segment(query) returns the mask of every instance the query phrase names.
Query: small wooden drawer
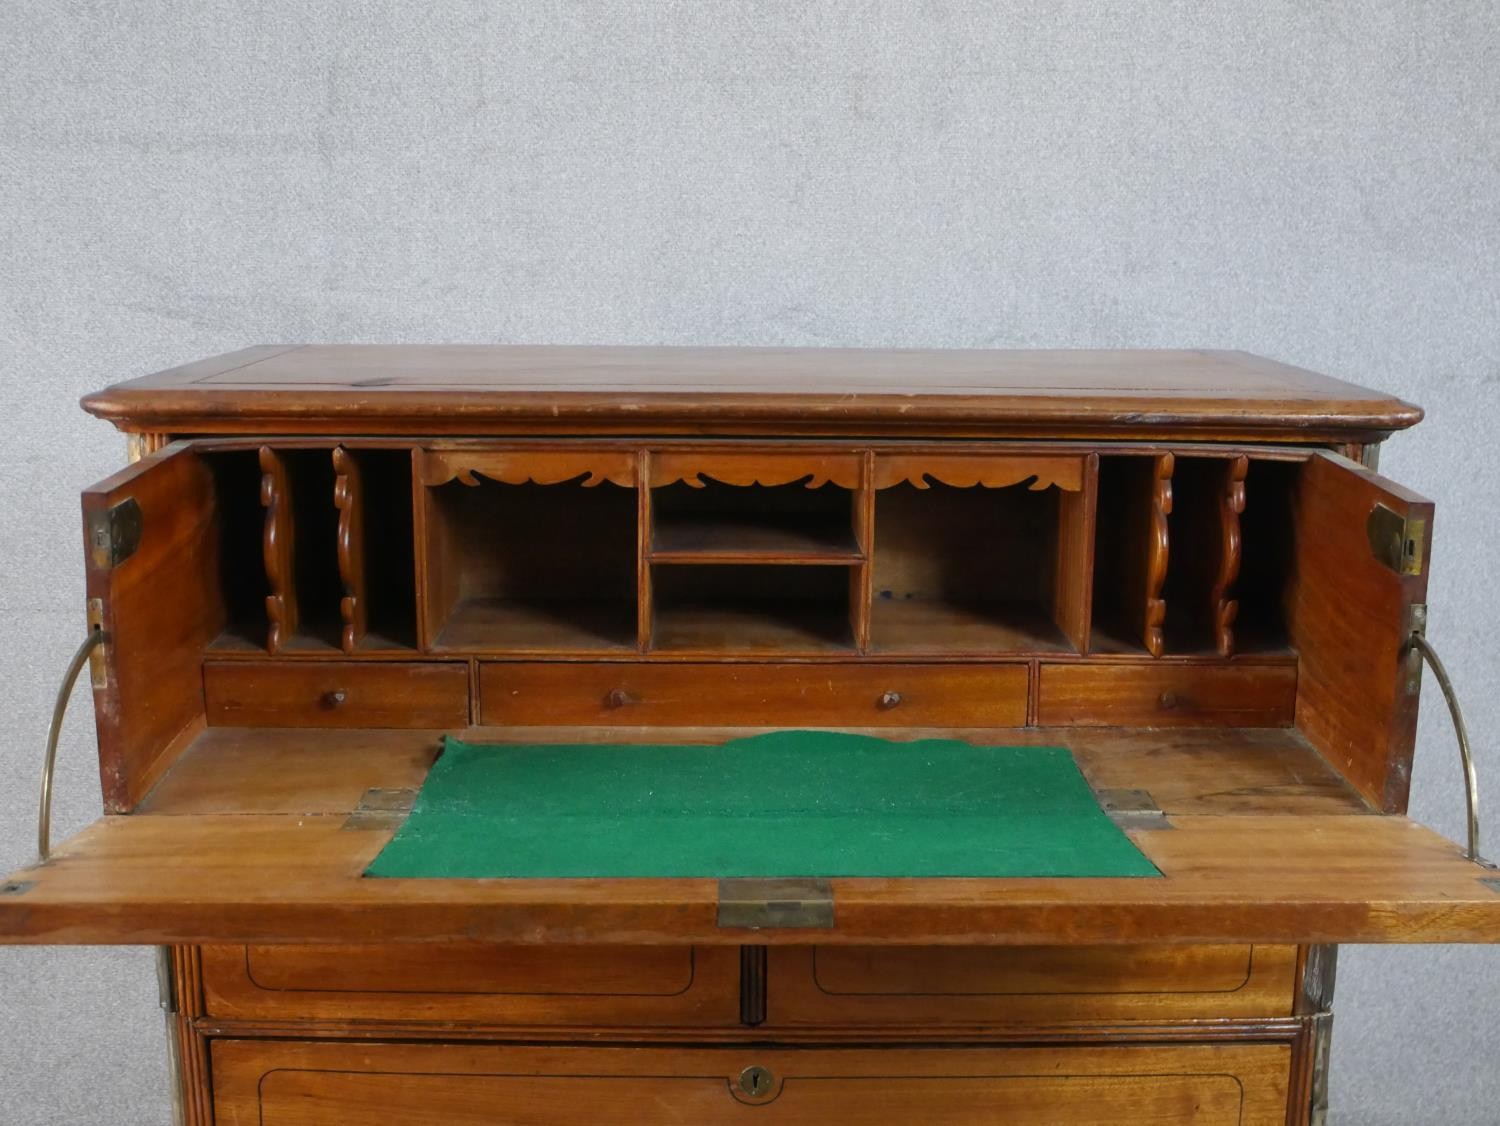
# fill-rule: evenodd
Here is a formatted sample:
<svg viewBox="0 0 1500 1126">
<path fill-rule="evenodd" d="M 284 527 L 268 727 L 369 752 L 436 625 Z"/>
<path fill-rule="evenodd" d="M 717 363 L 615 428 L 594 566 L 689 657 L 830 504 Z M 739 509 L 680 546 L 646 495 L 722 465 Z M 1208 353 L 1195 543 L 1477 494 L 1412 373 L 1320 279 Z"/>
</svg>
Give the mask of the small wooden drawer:
<svg viewBox="0 0 1500 1126">
<path fill-rule="evenodd" d="M 1025 725 L 1029 670 L 1022 664 L 993 664 L 984 666 L 928 665 L 785 664 L 609 663 L 570 664 L 494 662 L 480 666 L 481 723 L 496 725 L 566 724 L 761 726 L 771 727 L 890 726 L 1008 727 Z"/>
<path fill-rule="evenodd" d="M 1292 1014 L 1298 953 L 1294 946 L 1207 945 L 1105 946 L 1101 947 L 850 947 L 772 947 L 768 952 L 767 1027 L 801 1026 L 862 1027 L 898 1024 L 933 1026 L 1282 1017 Z"/>
<path fill-rule="evenodd" d="M 1109 664 L 1041 664 L 1036 722 L 1043 726 L 1203 726 L 1270 727 L 1289 726 L 1294 720 L 1298 671 L 1293 663 L 1195 665 L 1184 662 L 1138 662 Z"/>
<path fill-rule="evenodd" d="M 211 1017 L 252 1020 L 320 1020 L 402 1022 L 458 1021 L 486 1027 L 527 1026 L 630 1026 L 729 1027 L 739 1023 L 739 951 L 732 947 L 566 947 L 429 944 L 400 944 L 381 946 L 206 946 L 200 954 L 205 1007 Z"/>
<path fill-rule="evenodd" d="M 227 1039 L 211 1043 L 215 1121 L 266 1126 L 338 1126 L 353 1122 L 398 1126 L 475 1126 L 524 1122 L 532 1126 L 653 1126 L 663 1123 L 811 1126 L 825 1124 L 967 1126 L 1005 1122 L 1040 1126 L 1133 1123 L 1173 1126 L 1286 1126 L 1292 1053 L 1287 1044 L 1194 1044 L 1025 1048 L 852 1048 L 511 1046 L 507 1045 Z"/>
<path fill-rule="evenodd" d="M 445 728 L 466 726 L 469 722 L 468 666 L 455 663 L 296 662 L 209 662 L 203 667 L 207 723 L 218 726 Z"/>
</svg>

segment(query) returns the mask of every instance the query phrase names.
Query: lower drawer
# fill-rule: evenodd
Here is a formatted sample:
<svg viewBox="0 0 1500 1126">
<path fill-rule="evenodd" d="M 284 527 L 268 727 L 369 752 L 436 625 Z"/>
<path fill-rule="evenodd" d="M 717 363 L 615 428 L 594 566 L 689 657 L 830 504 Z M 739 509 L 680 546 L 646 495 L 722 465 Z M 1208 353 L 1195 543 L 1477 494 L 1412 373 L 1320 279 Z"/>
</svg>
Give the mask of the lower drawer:
<svg viewBox="0 0 1500 1126">
<path fill-rule="evenodd" d="M 217 1126 L 431 1126 L 475 1126 L 523 1122 L 530 1126 L 654 1126 L 667 1123 L 826 1126 L 830 1123 L 955 1126 L 1016 1122 L 1034 1126 L 1106 1126 L 1148 1122 L 1160 1126 L 1285 1126 L 1291 1053 L 1281 1045 L 957 1049 L 917 1048 L 847 1049 L 506 1047 L 490 1045 L 223 1040 L 210 1049 Z"/>
<path fill-rule="evenodd" d="M 1296 946 L 1203 945 L 1189 946 L 1154 945 L 1094 947 L 772 947 L 768 952 L 767 1026 L 859 1026 L 1099 1022 L 1286 1017 L 1293 1013 L 1298 954 Z"/>
<path fill-rule="evenodd" d="M 727 1027 L 739 1023 L 739 951 L 731 947 L 569 947 L 409 944 L 382 946 L 206 946 L 200 951 L 203 992 L 207 1015 L 225 1019 L 382 1021 L 403 1022 L 459 1021 L 485 1026 L 656 1026 Z"/>
<path fill-rule="evenodd" d="M 410 728 L 453 728 L 469 725 L 468 666 L 461 663 L 416 663 L 292 661 L 275 662 L 227 661 L 204 664 L 205 711 L 209 725 L 240 726 Z"/>
<path fill-rule="evenodd" d="M 879 726 L 1009 727 L 1025 725 L 1029 671 L 1025 665 L 956 666 L 933 664 L 856 664 L 534 663 L 493 662 L 480 667 L 480 723 L 495 725 L 536 725 L 541 724 L 767 726 L 772 727 Z"/>
</svg>

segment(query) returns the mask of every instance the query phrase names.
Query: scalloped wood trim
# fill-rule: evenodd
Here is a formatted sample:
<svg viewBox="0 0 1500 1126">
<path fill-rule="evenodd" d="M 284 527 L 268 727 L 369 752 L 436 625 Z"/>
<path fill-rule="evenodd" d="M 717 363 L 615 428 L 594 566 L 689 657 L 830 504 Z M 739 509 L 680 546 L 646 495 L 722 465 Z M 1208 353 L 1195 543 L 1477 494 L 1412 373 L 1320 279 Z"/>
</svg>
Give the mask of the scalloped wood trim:
<svg viewBox="0 0 1500 1126">
<path fill-rule="evenodd" d="M 294 571 L 294 530 L 288 480 L 284 458 L 268 446 L 259 448 L 259 462 L 262 473 L 260 500 L 266 510 L 263 537 L 264 564 L 270 592 L 265 599 L 269 623 L 267 647 L 272 654 L 278 653 L 297 631 L 298 621 Z"/>
<path fill-rule="evenodd" d="M 927 489 L 933 481 L 956 487 L 1003 488 L 1025 483 L 1030 491 L 1042 491 L 1053 486 L 1068 492 L 1080 492 L 1084 482 L 1086 455 L 1070 456 L 1015 456 L 993 455 L 952 456 L 890 455 L 875 457 L 874 486 L 878 491 L 907 482 L 918 489 Z"/>
<path fill-rule="evenodd" d="M 345 592 L 340 601 L 340 612 L 342 621 L 341 646 L 345 653 L 353 653 L 367 632 L 367 610 L 363 505 L 363 484 L 358 460 L 342 446 L 333 449 L 332 456 L 335 470 L 334 503 L 338 513 L 337 536 L 337 554 L 340 576 Z"/>
<path fill-rule="evenodd" d="M 1248 456 L 1241 455 L 1226 464 L 1225 487 L 1221 493 L 1219 505 L 1221 538 L 1220 565 L 1211 594 L 1214 614 L 1217 653 L 1222 657 L 1231 656 L 1234 650 L 1234 625 L 1239 607 L 1238 600 L 1228 597 L 1238 576 L 1242 558 L 1242 534 L 1240 516 L 1244 510 L 1246 501 L 1245 484 L 1249 463 Z"/>
<path fill-rule="evenodd" d="M 1169 547 L 1168 516 L 1172 510 L 1172 476 L 1175 460 L 1172 453 L 1164 453 L 1154 458 L 1150 517 L 1143 645 L 1152 657 L 1161 657 L 1164 647 L 1163 626 L 1166 615 L 1166 601 L 1161 597 L 1169 562 Z"/>
<path fill-rule="evenodd" d="M 674 452 L 652 451 L 650 486 L 658 487 L 682 482 L 693 488 L 704 488 L 709 481 L 740 487 L 772 487 L 803 482 L 811 489 L 830 484 L 853 491 L 861 486 L 863 457 L 858 453 L 806 454 L 708 452 Z"/>
<path fill-rule="evenodd" d="M 624 487 L 634 487 L 637 480 L 635 452 L 627 450 L 483 451 L 455 450 L 423 450 L 420 457 L 419 479 L 424 486 L 435 487 L 455 480 L 466 486 L 477 486 L 481 477 L 500 483 L 516 485 L 530 483 L 545 485 L 559 484 L 583 477 L 582 486 L 593 487 L 607 482 Z"/>
</svg>

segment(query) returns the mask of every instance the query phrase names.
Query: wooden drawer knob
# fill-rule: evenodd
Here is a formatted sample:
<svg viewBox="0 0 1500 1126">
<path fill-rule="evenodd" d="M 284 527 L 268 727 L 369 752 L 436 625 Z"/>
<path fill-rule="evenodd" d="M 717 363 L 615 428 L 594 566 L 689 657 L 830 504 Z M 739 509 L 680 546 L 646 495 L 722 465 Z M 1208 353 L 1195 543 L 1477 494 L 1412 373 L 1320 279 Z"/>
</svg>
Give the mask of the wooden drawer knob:
<svg viewBox="0 0 1500 1126">
<path fill-rule="evenodd" d="M 1159 700 L 1159 707 L 1163 710 L 1175 710 L 1179 705 L 1180 699 L 1176 693 L 1170 690 L 1161 693 Z"/>
<path fill-rule="evenodd" d="M 612 709 L 616 709 L 637 703 L 638 699 L 625 689 L 616 687 L 609 692 L 605 699 L 606 706 Z"/>
<path fill-rule="evenodd" d="M 335 689 L 323 693 L 320 700 L 322 706 L 326 709 L 332 710 L 342 705 L 347 700 L 347 692 L 342 689 Z"/>
<path fill-rule="evenodd" d="M 879 697 L 878 704 L 879 708 L 883 710 L 890 710 L 900 705 L 902 701 L 902 697 L 899 692 L 887 690 Z"/>
</svg>

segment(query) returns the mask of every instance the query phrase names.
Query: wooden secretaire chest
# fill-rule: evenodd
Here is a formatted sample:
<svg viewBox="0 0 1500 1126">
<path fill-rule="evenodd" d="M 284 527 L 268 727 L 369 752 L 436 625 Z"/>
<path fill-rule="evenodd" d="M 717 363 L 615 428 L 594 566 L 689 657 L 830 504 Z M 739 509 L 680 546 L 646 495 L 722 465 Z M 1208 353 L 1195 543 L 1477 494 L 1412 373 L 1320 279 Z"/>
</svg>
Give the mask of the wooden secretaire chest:
<svg viewBox="0 0 1500 1126">
<path fill-rule="evenodd" d="M 1336 943 L 1500 941 L 1500 879 L 1476 856 L 1405 818 L 1420 680 L 1433 505 L 1372 471 L 1379 442 L 1421 417 L 1413 406 L 1338 381 L 1239 353 L 308 346 L 253 348 L 114 387 L 84 401 L 129 434 L 134 464 L 83 493 L 88 639 L 78 659 L 93 685 L 106 816 L 67 842 L 0 884 L 0 942 L 160 945 L 183 1121 L 218 1126 L 469 1123 L 1312 1123 L 1321 1115 Z M 930 877 L 367 879 L 365 870 L 403 822 L 448 733 L 497 743 L 713 745 L 748 733 L 794 727 L 1064 749 L 1158 878 Z"/>
</svg>

